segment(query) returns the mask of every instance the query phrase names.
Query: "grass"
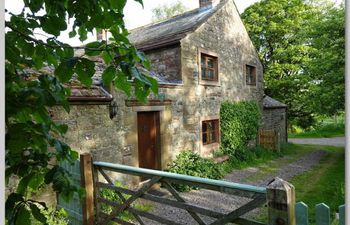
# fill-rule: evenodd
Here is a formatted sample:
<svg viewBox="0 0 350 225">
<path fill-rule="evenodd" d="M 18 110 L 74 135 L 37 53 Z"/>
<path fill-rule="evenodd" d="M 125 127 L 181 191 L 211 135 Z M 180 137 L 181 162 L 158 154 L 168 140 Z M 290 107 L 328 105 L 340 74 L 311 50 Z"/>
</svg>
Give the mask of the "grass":
<svg viewBox="0 0 350 225">
<path fill-rule="evenodd" d="M 327 150 L 327 155 L 321 159 L 320 163 L 311 170 L 301 175 L 294 177 L 290 182 L 295 186 L 296 194 L 296 202 L 302 201 L 309 206 L 309 216 L 311 224 L 315 224 L 315 205 L 322 202 L 330 207 L 332 217 L 333 219 L 339 206 L 345 203 L 345 155 L 344 148 L 339 148 L 327 146 L 323 146 L 322 149 Z M 318 146 L 311 146 L 311 148 L 318 149 L 321 147 Z"/>
<path fill-rule="evenodd" d="M 308 130 L 297 129 L 295 133 L 289 133 L 288 136 L 290 138 L 311 138 L 336 137 L 340 137 L 345 136 L 345 125 L 343 122 L 339 123 L 328 123 L 322 122 L 320 123 L 314 127 L 307 129 Z"/>
<path fill-rule="evenodd" d="M 259 146 L 245 151 L 242 155 L 232 156 L 231 155 L 229 160 L 224 162 L 219 165 L 221 170 L 223 174 L 226 174 L 231 172 L 236 169 L 242 169 L 253 166 L 257 166 L 263 164 L 267 161 L 268 161 L 279 158 L 283 155 L 281 153 L 272 151 L 273 150 L 265 149 Z"/>
<path fill-rule="evenodd" d="M 310 225 L 315 224 L 315 205 L 321 203 L 327 204 L 331 210 L 332 219 L 334 219 L 335 213 L 340 205 L 345 204 L 345 152 L 343 148 L 329 146 L 307 145 L 294 144 L 288 143 L 281 148 L 281 150 L 286 157 L 279 160 L 272 160 L 267 162 L 263 165 L 259 166 L 259 170 L 254 174 L 248 177 L 247 180 L 254 181 L 259 179 L 264 176 L 279 169 L 280 167 L 296 160 L 304 155 L 321 149 L 326 151 L 327 153 L 320 161 L 320 163 L 315 166 L 309 171 L 295 177 L 289 182 L 295 186 L 296 202 L 302 201 L 309 206 L 309 219 Z M 265 207 L 256 219 L 260 221 L 267 221 L 267 212 Z"/>
</svg>

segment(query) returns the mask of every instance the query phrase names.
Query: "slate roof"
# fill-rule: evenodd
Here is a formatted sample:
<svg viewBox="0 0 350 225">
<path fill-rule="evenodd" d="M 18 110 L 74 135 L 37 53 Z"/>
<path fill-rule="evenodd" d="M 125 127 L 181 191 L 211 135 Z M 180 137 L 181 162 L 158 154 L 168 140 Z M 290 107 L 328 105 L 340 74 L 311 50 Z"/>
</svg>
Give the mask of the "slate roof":
<svg viewBox="0 0 350 225">
<path fill-rule="evenodd" d="M 168 45 L 177 43 L 189 33 L 195 30 L 202 24 L 214 13 L 220 8 L 224 5 L 225 1 L 221 1 L 218 5 L 214 6 L 208 6 L 195 9 L 173 17 L 165 21 L 155 23 L 137 28 L 130 31 L 129 40 L 140 50 L 147 50 L 166 46 Z"/>
<path fill-rule="evenodd" d="M 263 100 L 263 107 L 266 108 L 287 108 L 287 105 L 276 100 L 266 95 L 264 95 Z"/>
<path fill-rule="evenodd" d="M 65 86 L 70 88 L 71 92 L 71 96 L 68 99 L 68 101 L 73 102 L 104 102 L 108 103 L 113 99 L 111 95 L 102 87 L 101 74 L 103 70 L 99 69 L 103 66 L 98 64 L 95 68 L 96 72 L 93 78 L 93 83 L 91 87 L 82 87 L 79 81 L 75 78 L 71 79 Z M 45 66 L 39 70 L 35 70 L 31 68 L 27 68 L 23 70 L 24 76 L 28 79 L 32 80 L 37 79 L 38 76 L 43 75 L 49 75 L 54 73 L 54 66 Z"/>
</svg>

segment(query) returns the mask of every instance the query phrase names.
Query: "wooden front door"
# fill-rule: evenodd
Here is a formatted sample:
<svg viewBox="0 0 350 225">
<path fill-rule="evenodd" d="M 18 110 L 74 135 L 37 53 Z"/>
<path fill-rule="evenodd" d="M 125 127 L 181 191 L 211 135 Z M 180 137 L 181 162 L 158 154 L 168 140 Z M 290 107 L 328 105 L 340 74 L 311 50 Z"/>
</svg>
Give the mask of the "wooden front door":
<svg viewBox="0 0 350 225">
<path fill-rule="evenodd" d="M 153 169 L 160 169 L 160 126 L 159 111 L 151 111 L 149 112 L 138 112 L 137 116 L 138 136 L 138 147 L 139 163 L 139 167 Z"/>
</svg>

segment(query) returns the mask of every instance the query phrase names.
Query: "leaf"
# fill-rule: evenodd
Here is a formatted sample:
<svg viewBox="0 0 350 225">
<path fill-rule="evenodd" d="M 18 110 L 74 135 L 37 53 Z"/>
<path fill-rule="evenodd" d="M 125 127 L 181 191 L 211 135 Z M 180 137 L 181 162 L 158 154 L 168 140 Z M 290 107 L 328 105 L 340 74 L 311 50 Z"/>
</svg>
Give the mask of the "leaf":
<svg viewBox="0 0 350 225">
<path fill-rule="evenodd" d="M 64 83 L 68 82 L 71 78 L 74 72 L 73 69 L 76 63 L 77 63 L 77 59 L 75 58 L 70 58 L 72 59 L 68 59 L 61 61 L 61 62 L 57 68 L 56 68 L 54 73 L 62 83 Z"/>
<path fill-rule="evenodd" d="M 45 178 L 44 180 L 46 184 L 48 184 L 52 182 L 53 180 L 54 175 L 57 171 L 58 170 L 58 166 L 57 165 L 53 167 L 50 171 L 46 173 Z"/>
<path fill-rule="evenodd" d="M 78 28 L 79 40 L 83 42 L 84 41 L 87 39 L 87 31 L 84 25 L 83 25 Z"/>
<path fill-rule="evenodd" d="M 24 195 L 27 190 L 28 186 L 29 183 L 34 175 L 35 174 L 31 173 L 30 174 L 22 178 L 19 183 L 17 187 L 17 193 Z"/>
<path fill-rule="evenodd" d="M 85 54 L 89 56 L 94 56 L 101 55 L 99 54 L 103 51 L 102 50 L 101 48 L 105 45 L 105 41 L 97 41 L 93 42 L 86 44 L 85 49 Z"/>
<path fill-rule="evenodd" d="M 35 192 L 44 182 L 44 178 L 43 174 L 39 173 L 37 173 L 33 175 L 30 180 L 28 184 L 28 186 L 34 190 Z"/>
<path fill-rule="evenodd" d="M 36 220 L 37 220 L 44 224 L 47 222 L 47 218 L 46 217 L 41 211 L 36 204 L 30 204 L 30 207 L 32 214 Z"/>
<path fill-rule="evenodd" d="M 40 21 L 42 29 L 46 32 L 55 36 L 59 36 L 61 31 L 63 31 L 67 29 L 67 25 L 65 21 L 65 18 L 62 18 L 54 16 L 42 16 L 44 17 L 40 17 Z"/>
<path fill-rule="evenodd" d="M 126 0 L 109 0 L 110 4 L 112 8 L 112 9 L 116 9 L 121 10 L 123 9 L 126 3 Z"/>
<path fill-rule="evenodd" d="M 144 7 L 143 2 L 142 0 L 135 0 L 135 1 L 140 3 L 142 6 L 143 7 Z"/>
<path fill-rule="evenodd" d="M 110 52 L 108 51 L 103 51 L 102 56 L 105 63 L 105 64 L 109 64 L 113 59 L 113 58 Z"/>
<path fill-rule="evenodd" d="M 150 83 L 151 85 L 151 89 L 153 93 L 158 94 L 158 84 L 157 80 L 151 77 L 144 75 Z"/>
<path fill-rule="evenodd" d="M 104 85 L 108 85 L 109 84 L 115 79 L 116 75 L 116 67 L 115 69 L 114 65 L 110 65 L 112 66 L 107 67 L 102 74 L 102 78 Z"/>
<path fill-rule="evenodd" d="M 81 58 L 76 65 L 74 70 L 77 74 L 78 76 L 78 80 L 82 82 L 82 84 L 86 85 L 87 86 L 91 86 L 92 82 L 92 77 L 95 73 L 95 63 L 87 59 L 83 58 Z"/>
<path fill-rule="evenodd" d="M 131 84 L 129 82 L 127 78 L 123 73 L 119 72 L 117 74 L 117 79 L 115 81 L 115 86 L 119 89 L 123 91 L 124 91 L 125 94 L 127 94 L 127 96 L 130 96 L 131 88 Z"/>
<path fill-rule="evenodd" d="M 143 52 L 137 51 L 137 55 L 141 61 L 143 66 L 147 69 L 149 70 L 150 68 L 150 63 L 146 56 Z"/>
<path fill-rule="evenodd" d="M 72 38 L 76 36 L 77 32 L 74 30 L 73 30 L 69 32 L 69 38 Z"/>
<path fill-rule="evenodd" d="M 149 90 L 150 90 L 148 85 L 144 85 L 146 84 L 138 79 L 136 79 L 134 80 L 135 86 L 135 95 L 138 100 L 142 102 L 146 102 L 147 100 L 147 96 L 148 96 L 150 92 Z"/>
<path fill-rule="evenodd" d="M 7 220 L 10 220 L 11 216 L 13 216 L 14 215 L 13 210 L 14 210 L 17 203 L 20 202 L 24 201 L 24 199 L 23 195 L 16 193 L 11 193 L 7 198 L 5 205 L 5 215 Z"/>
<path fill-rule="evenodd" d="M 23 205 L 19 210 L 17 214 L 16 223 L 14 224 L 19 225 L 30 225 L 31 223 L 30 217 L 31 218 L 29 210 Z"/>
</svg>

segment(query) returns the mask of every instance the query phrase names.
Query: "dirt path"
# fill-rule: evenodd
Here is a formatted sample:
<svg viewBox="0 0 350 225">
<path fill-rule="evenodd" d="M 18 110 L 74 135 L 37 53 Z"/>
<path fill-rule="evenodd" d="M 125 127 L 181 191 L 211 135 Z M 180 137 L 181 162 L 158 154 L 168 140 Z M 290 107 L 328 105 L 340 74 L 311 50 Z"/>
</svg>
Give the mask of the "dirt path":
<svg viewBox="0 0 350 225">
<path fill-rule="evenodd" d="M 252 167 L 241 170 L 236 170 L 225 176 L 224 180 L 233 182 L 265 187 L 273 178 L 277 176 L 288 181 L 295 176 L 310 170 L 311 167 L 319 163 L 320 159 L 327 153 L 321 149 L 307 154 L 295 159 L 287 156 L 282 157 L 269 163 L 270 165 L 276 164 L 271 171 L 267 169 L 266 172 L 262 172 L 264 165 L 257 167 Z M 186 193 L 181 193 L 181 197 L 185 199 L 187 202 L 220 212 L 227 213 L 249 201 L 249 199 L 240 197 L 202 189 L 201 190 L 197 190 Z M 160 204 L 154 204 L 154 207 L 151 213 L 183 224 L 197 224 L 193 219 L 186 211 Z M 213 222 L 215 220 L 204 216 L 200 217 L 207 223 Z M 145 224 L 150 225 L 158 225 L 159 223 L 145 219 Z M 255 210 L 249 213 L 249 216 L 256 214 L 258 210 Z"/>
<path fill-rule="evenodd" d="M 323 145 L 336 146 L 340 147 L 344 147 L 345 145 L 346 140 L 345 137 L 337 137 L 333 138 L 288 138 L 288 142 L 299 144 L 308 144 Z"/>
</svg>

